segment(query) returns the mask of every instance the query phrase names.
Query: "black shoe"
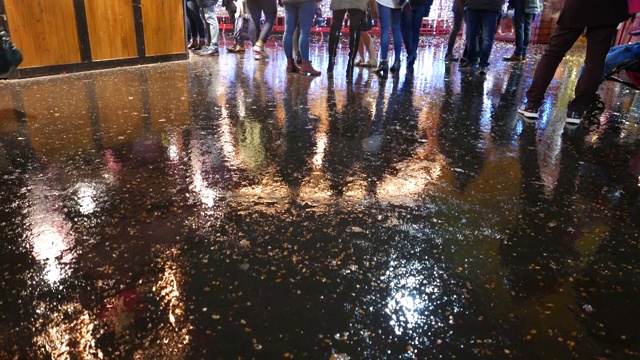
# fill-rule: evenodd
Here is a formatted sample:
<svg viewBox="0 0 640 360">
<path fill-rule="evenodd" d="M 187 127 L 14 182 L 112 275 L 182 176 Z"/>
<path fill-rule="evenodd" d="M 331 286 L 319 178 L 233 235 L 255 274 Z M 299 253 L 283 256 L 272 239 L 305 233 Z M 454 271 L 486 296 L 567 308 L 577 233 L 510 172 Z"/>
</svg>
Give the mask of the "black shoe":
<svg viewBox="0 0 640 360">
<path fill-rule="evenodd" d="M 401 65 L 401 64 L 400 60 L 396 60 L 393 65 L 389 68 L 389 71 L 392 73 L 399 73 Z"/>
<path fill-rule="evenodd" d="M 584 115 L 584 112 L 570 110 L 568 111 L 567 111 L 565 123 L 572 125 L 577 125 L 581 122 Z"/>
<path fill-rule="evenodd" d="M 373 70 L 375 73 L 382 77 L 387 77 L 389 72 L 388 61 L 386 60 L 381 60 L 378 65 L 376 69 Z"/>
</svg>

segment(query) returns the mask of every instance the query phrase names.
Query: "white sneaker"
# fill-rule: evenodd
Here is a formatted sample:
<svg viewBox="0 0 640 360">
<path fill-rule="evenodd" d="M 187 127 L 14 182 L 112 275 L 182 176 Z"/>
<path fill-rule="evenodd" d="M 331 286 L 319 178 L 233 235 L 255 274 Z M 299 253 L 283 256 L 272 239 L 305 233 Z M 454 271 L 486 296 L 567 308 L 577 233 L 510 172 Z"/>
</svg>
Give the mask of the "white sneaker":
<svg viewBox="0 0 640 360">
<path fill-rule="evenodd" d="M 538 119 L 539 117 L 537 108 L 533 108 L 527 107 L 524 103 L 518 110 L 518 114 L 519 114 L 529 119 Z"/>
<path fill-rule="evenodd" d="M 268 59 L 269 58 L 269 54 L 264 51 L 264 47 L 263 47 L 256 45 L 252 47 L 254 54 L 255 61 L 256 60 Z"/>
</svg>

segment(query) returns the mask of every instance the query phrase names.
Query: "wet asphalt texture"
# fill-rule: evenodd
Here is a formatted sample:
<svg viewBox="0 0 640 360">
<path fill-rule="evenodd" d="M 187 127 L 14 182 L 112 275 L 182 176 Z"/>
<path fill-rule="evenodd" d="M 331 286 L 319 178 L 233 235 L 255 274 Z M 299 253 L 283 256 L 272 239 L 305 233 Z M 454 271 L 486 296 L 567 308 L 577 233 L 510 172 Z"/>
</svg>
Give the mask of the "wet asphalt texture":
<svg viewBox="0 0 640 360">
<path fill-rule="evenodd" d="M 458 63 L 444 63 L 444 38 L 429 38 L 420 50 L 414 71 L 382 79 L 366 68 L 356 68 L 353 81 L 345 80 L 346 50 L 342 45 L 334 75 L 326 75 L 326 44 L 312 45 L 311 56 L 322 77 L 287 74 L 280 41 L 270 43 L 271 60 L 255 61 L 251 55 L 192 56 L 190 61 L 0 83 L 0 359 L 477 359 L 626 359 L 640 356 L 640 102 L 634 89 L 608 81 L 599 90 L 606 107 L 576 127 L 565 126 L 564 117 L 580 68 L 584 47 L 573 50 L 559 68 L 537 122 L 525 122 L 516 115 L 543 47 L 535 45 L 527 61 L 517 65 L 500 61 L 512 51 L 511 44 L 496 43 L 488 75 L 458 72 Z"/>
</svg>

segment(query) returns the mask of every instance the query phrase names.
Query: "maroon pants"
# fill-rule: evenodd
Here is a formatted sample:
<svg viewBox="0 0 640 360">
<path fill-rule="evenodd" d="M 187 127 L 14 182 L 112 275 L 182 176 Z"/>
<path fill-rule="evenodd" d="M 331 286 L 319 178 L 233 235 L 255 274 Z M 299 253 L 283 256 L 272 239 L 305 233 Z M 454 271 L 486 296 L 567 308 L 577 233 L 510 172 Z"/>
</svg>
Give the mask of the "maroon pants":
<svg viewBox="0 0 640 360">
<path fill-rule="evenodd" d="M 602 80 L 604 71 L 605 59 L 610 49 L 617 30 L 615 26 L 609 27 L 586 27 L 587 49 L 583 68 L 575 88 L 575 96 L 568 106 L 569 111 L 584 112 L 596 98 L 597 91 Z M 526 94 L 528 104 L 535 108 L 541 107 L 546 90 L 553 78 L 557 68 L 564 57 L 584 31 L 584 28 L 564 28 L 558 25 L 550 39 L 549 43 L 536 68 L 531 86 Z"/>
</svg>

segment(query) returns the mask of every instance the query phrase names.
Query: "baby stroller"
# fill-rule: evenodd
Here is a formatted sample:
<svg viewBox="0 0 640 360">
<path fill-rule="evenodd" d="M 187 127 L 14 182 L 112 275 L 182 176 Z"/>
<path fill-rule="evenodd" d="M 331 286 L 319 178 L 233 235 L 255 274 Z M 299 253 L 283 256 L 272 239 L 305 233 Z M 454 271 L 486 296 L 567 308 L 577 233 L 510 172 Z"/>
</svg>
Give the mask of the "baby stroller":
<svg viewBox="0 0 640 360">
<path fill-rule="evenodd" d="M 636 90 L 640 90 L 640 42 L 632 44 L 622 45 L 613 47 L 609 52 L 605 60 L 605 70 L 603 80 L 609 80 L 621 83 Z"/>
</svg>

